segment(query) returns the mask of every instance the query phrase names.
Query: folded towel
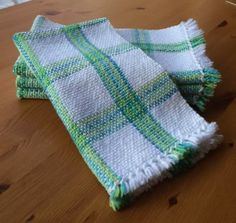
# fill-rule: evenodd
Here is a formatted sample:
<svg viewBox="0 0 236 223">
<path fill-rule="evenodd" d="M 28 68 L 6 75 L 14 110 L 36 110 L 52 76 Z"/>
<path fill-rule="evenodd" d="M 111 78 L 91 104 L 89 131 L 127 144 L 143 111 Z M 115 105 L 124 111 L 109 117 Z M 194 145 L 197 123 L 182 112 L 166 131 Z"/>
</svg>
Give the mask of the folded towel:
<svg viewBox="0 0 236 223">
<path fill-rule="evenodd" d="M 201 110 L 203 110 L 210 96 L 213 96 L 214 90 L 220 79 L 220 75 L 218 71 L 212 67 L 212 63 L 209 58 L 205 55 L 205 42 L 202 31 L 198 27 L 194 20 L 191 19 L 186 22 L 182 22 L 178 25 L 169 28 L 158 30 L 125 29 L 116 29 L 116 32 L 128 41 L 143 50 L 146 54 L 164 67 L 169 73 L 173 81 L 177 84 L 178 88 L 185 99 L 192 105 L 196 106 Z M 14 69 L 14 73 L 18 75 L 17 84 L 17 96 L 20 98 L 42 98 L 46 98 L 46 94 L 37 82 L 32 73 L 23 60 L 20 57 L 15 64 Z M 31 29 L 33 31 L 47 30 L 64 26 L 62 25 L 51 21 L 42 16 L 38 16 L 35 20 Z M 118 54 L 122 51 L 126 51 L 126 45 L 121 45 L 115 50 L 104 45 L 104 50 L 110 55 Z"/>
<path fill-rule="evenodd" d="M 218 144 L 221 137 L 216 134 L 217 127 L 215 123 L 208 123 L 193 110 L 182 97 L 177 88 L 163 67 L 149 57 L 141 50 L 118 35 L 106 18 L 101 18 L 67 26 L 60 27 L 44 31 L 16 33 L 13 39 L 25 62 L 42 87 L 71 136 L 80 153 L 87 164 L 107 191 L 110 197 L 110 206 L 115 210 L 122 208 L 133 198 L 154 184 L 168 176 L 191 165 L 202 157 L 207 152 Z M 112 49 L 113 53 L 109 53 L 107 49 Z M 120 50 L 122 45 L 125 50 Z"/>
</svg>

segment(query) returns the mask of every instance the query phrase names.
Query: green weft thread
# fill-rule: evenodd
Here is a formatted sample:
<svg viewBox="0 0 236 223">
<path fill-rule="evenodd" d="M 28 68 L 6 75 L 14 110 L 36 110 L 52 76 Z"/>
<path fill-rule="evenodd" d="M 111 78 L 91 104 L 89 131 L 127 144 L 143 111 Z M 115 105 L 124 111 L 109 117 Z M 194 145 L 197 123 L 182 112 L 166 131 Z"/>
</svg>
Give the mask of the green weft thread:
<svg viewBox="0 0 236 223">
<path fill-rule="evenodd" d="M 158 52 L 181 52 L 185 51 L 190 50 L 190 48 L 188 42 L 188 41 L 184 41 L 177 43 L 161 44 L 156 44 L 148 42 L 141 42 L 139 36 L 138 32 L 137 31 L 136 37 L 136 41 L 134 42 L 132 42 L 132 44 L 143 50 L 145 53 L 149 54 L 149 53 L 157 51 Z M 196 37 L 190 40 L 191 43 L 193 48 L 194 48 L 205 43 L 204 37 L 201 35 Z"/>
<path fill-rule="evenodd" d="M 144 42 L 142 46 L 138 46 L 145 51 L 145 46 L 147 49 L 146 51 L 159 51 L 157 50 L 168 52 L 173 52 L 171 51 L 178 52 L 182 52 L 183 49 L 188 49 L 186 46 L 186 42 L 177 43 L 169 44 L 153 44 L 148 42 Z M 19 57 L 14 65 L 13 70 L 13 74 L 23 75 L 27 76 L 32 77 L 34 76 L 21 57 Z M 117 55 L 125 52 L 130 49 L 132 50 L 131 48 L 126 46 L 126 44 L 121 44 L 121 48 L 119 51 L 119 46 L 112 47 L 103 49 L 104 53 L 105 53 L 111 56 L 113 55 Z M 205 43 L 203 36 L 199 36 L 190 40 L 190 41 L 193 45 L 193 47 L 196 47 L 201 44 Z M 139 37 L 139 31 L 135 29 L 134 34 L 134 39 L 135 37 L 133 44 L 137 46 L 140 42 Z M 150 41 L 150 36 L 146 36 L 148 35 L 147 31 L 143 33 L 145 41 Z M 50 65 L 48 68 L 52 68 Z M 57 64 L 54 65 L 57 66 Z"/>
</svg>

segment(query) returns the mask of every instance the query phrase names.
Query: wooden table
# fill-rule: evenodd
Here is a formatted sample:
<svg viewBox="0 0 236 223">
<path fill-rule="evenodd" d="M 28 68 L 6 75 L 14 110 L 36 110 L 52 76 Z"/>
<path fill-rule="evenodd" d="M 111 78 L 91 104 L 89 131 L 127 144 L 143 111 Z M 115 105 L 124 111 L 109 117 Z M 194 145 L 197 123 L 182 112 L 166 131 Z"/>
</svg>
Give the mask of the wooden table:
<svg viewBox="0 0 236 223">
<path fill-rule="evenodd" d="M 236 54 L 236 7 L 221 0 L 164 0 L 129 0 L 69 0 L 37 0 L 32 2 L 6 9 L 0 11 L 0 137 L 0 223 L 40 222 L 44 223 L 53 222 L 131 222 L 163 222 L 167 223 L 172 222 L 205 223 L 205 222 L 224 223 L 236 222 Z M 15 84 L 12 72 L 12 66 L 18 55 L 11 38 L 15 32 L 28 30 L 37 14 L 47 15 L 50 19 L 66 24 L 103 16 L 109 17 L 115 27 L 161 28 L 176 24 L 191 17 L 197 20 L 199 24 L 205 31 L 208 44 L 208 54 L 223 75 L 223 80 L 217 89 L 216 94 L 203 115 L 209 120 L 215 120 L 219 123 L 221 131 L 225 137 L 225 141 L 216 151 L 212 152 L 202 161 L 192 169 L 181 175 L 158 185 L 152 190 L 139 198 L 128 208 L 120 212 L 113 212 L 108 205 L 108 197 L 106 193 L 86 166 L 61 122 L 49 102 L 42 100 L 17 100 L 15 96 Z"/>
</svg>

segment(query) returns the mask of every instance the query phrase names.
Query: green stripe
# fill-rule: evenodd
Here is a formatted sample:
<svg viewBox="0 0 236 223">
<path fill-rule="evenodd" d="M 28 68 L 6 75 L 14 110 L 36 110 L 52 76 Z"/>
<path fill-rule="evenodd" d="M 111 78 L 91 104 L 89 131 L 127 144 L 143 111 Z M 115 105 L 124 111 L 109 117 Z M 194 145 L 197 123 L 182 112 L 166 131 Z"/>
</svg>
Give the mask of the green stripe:
<svg viewBox="0 0 236 223">
<path fill-rule="evenodd" d="M 83 55 L 91 64 L 95 69 L 100 77 L 106 88 L 114 100 L 117 106 L 125 117 L 129 120 L 144 137 L 155 146 L 164 152 L 170 152 L 169 149 L 178 141 L 169 134 L 169 133 L 164 130 L 159 123 L 155 121 L 145 106 L 140 100 L 136 93 L 132 89 L 119 68 L 114 61 L 88 41 L 82 32 L 81 28 L 73 31 L 66 29 L 67 38 L 69 39 L 74 46 L 78 48 Z"/>
<path fill-rule="evenodd" d="M 81 70 L 89 66 L 89 62 L 87 61 L 83 58 L 77 56 L 75 57 L 67 58 L 49 65 L 45 66 L 46 73 L 51 75 L 49 77 L 49 82 L 48 84 L 52 83 L 57 80 L 63 78 Z M 111 56 L 113 56 L 128 52 L 137 48 L 128 43 L 121 43 L 119 45 L 107 48 L 102 49 L 103 52 Z M 25 65 L 24 61 L 20 58 L 19 59 L 14 67 L 14 71 L 12 71 L 18 75 L 25 76 L 30 76 L 34 77 L 29 68 Z"/>
<path fill-rule="evenodd" d="M 46 66 L 45 70 L 51 71 L 49 70 L 54 70 L 54 74 L 50 77 L 51 82 L 53 82 L 62 77 L 64 77 L 70 75 L 72 70 L 76 72 L 81 70 L 86 67 L 90 64 L 87 62 L 82 62 L 76 57 L 65 60 L 63 62 L 55 63 L 51 65 Z M 203 81 L 203 75 L 206 76 L 214 78 L 216 76 L 216 72 L 212 69 L 206 69 L 208 68 L 204 69 L 203 70 L 201 74 L 201 70 L 186 71 L 169 73 L 169 74 L 174 82 L 181 88 L 181 84 L 182 85 L 188 84 L 186 85 L 195 84 L 201 84 Z M 26 71 L 24 68 L 23 70 L 21 65 L 25 63 L 26 62 L 19 62 L 19 63 L 15 68 L 14 73 L 22 78 L 33 79 L 36 81 L 35 77 L 31 75 L 29 75 L 29 69 L 28 67 Z M 118 48 L 114 49 L 109 49 L 114 52 L 120 51 L 119 52 L 121 53 L 127 50 L 129 50 L 125 48 L 121 49 L 122 48 Z M 120 53 L 114 53 L 114 55 L 118 55 Z M 75 62 L 75 61 L 78 61 L 77 66 Z M 70 65 L 70 69 L 66 68 Z M 55 68 L 59 69 L 55 72 Z"/>
<path fill-rule="evenodd" d="M 149 53 L 157 51 L 158 52 L 183 52 L 191 49 L 190 48 L 188 41 L 183 41 L 178 43 L 162 44 L 157 44 L 149 42 L 141 42 L 140 39 L 139 39 L 134 42 L 132 42 L 132 44 L 143 50 L 145 53 Z M 196 37 L 195 37 L 190 40 L 192 47 L 196 47 L 205 43 L 204 37 L 201 35 Z"/>
<path fill-rule="evenodd" d="M 134 30 L 133 32 L 136 39 L 133 44 L 137 46 L 150 55 L 151 57 L 151 53 L 156 51 L 165 52 L 181 52 L 185 49 L 189 49 L 188 41 L 174 44 L 152 44 L 150 38 L 148 31 L 142 31 L 142 41 L 146 41 L 142 43 L 140 37 L 139 30 Z M 56 73 L 52 76 L 50 82 L 52 82 L 62 77 L 67 76 L 74 72 L 77 72 L 86 67 L 88 63 L 86 61 L 82 62 L 80 57 L 73 57 L 71 58 L 67 58 L 66 60 L 62 60 L 52 64 L 45 66 L 46 71 L 54 70 L 61 65 L 61 69 Z M 116 46 L 102 49 L 103 52 L 108 55 L 111 56 L 122 54 L 131 50 L 136 49 L 128 43 L 123 43 Z M 14 65 L 13 70 L 15 74 L 27 76 L 34 76 L 23 60 L 19 57 Z M 194 47 L 204 43 L 204 39 L 202 35 L 194 38 L 190 40 Z M 173 77 L 180 75 L 176 71 L 173 76 Z M 67 65 L 71 65 L 72 70 L 68 69 Z M 196 74 L 196 78 L 199 78 L 199 74 Z M 177 80 L 180 77 L 176 77 Z M 188 81 L 188 79 L 185 80 Z"/>
<path fill-rule="evenodd" d="M 20 33 L 14 36 L 14 40 L 23 55 L 25 60 L 30 68 L 36 75 L 44 87 L 47 91 L 51 101 L 55 108 L 58 114 L 66 127 L 78 149 L 86 162 L 90 168 L 97 177 L 104 187 L 108 190 L 114 185 L 121 180 L 105 163 L 96 153 L 90 144 L 88 139 L 82 134 L 78 125 L 73 121 L 65 107 L 64 107 L 53 86 L 53 85 L 47 86 L 48 79 L 44 69 L 40 64 L 37 57 L 29 46 L 23 34 Z"/>
<path fill-rule="evenodd" d="M 136 47 L 127 42 L 123 43 L 121 43 L 115 46 L 110 47 L 106 48 L 102 48 L 101 51 L 105 54 L 109 55 L 110 56 L 114 56 L 118 55 L 131 51 L 138 48 L 136 48 Z"/>
</svg>

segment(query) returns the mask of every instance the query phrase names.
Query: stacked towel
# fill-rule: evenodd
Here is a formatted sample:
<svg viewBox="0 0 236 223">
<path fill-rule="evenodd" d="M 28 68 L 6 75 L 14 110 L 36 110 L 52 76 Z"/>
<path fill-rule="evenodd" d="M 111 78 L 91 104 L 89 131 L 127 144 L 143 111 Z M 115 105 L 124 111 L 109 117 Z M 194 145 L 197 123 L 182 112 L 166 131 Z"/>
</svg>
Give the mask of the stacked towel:
<svg viewBox="0 0 236 223">
<path fill-rule="evenodd" d="M 193 110 L 182 96 L 174 82 L 183 84 L 192 79 L 200 84 L 205 83 L 205 76 L 212 74 L 203 72 L 209 62 L 206 58 L 201 60 L 200 49 L 191 45 L 191 41 L 185 44 L 186 38 L 192 32 L 191 40 L 195 38 L 193 33 L 199 33 L 196 29 L 196 24 L 192 21 L 159 32 L 155 47 L 147 47 L 145 38 L 140 38 L 142 31 L 115 30 L 106 18 L 97 19 L 65 26 L 54 24 L 40 17 L 36 21 L 37 30 L 15 34 L 13 40 L 21 55 L 15 67 L 18 87 L 23 89 L 23 96 L 37 92 L 36 97 L 48 98 L 65 126 L 84 160 L 106 190 L 110 197 L 110 205 L 115 211 L 127 205 L 135 197 L 158 182 L 190 166 L 200 159 L 210 150 L 217 146 L 221 138 L 217 133 L 217 123 L 208 123 Z M 165 49 L 160 41 L 166 46 L 177 38 L 182 43 L 174 48 L 184 52 L 160 52 L 155 49 Z M 133 32 L 139 33 L 135 38 L 138 44 L 132 44 Z M 165 61 L 166 68 L 157 62 L 158 60 Z M 165 31 L 171 32 L 167 41 Z M 176 70 L 170 74 L 166 69 L 167 68 Z M 154 41 L 154 34 L 150 30 L 150 37 Z M 178 57 L 183 59 L 176 63 Z M 182 73 L 185 68 L 187 73 Z M 198 57 L 198 62 L 194 62 Z M 172 64 L 176 64 L 174 69 Z"/>
<path fill-rule="evenodd" d="M 203 32 L 199 28 L 194 20 L 191 19 L 186 22 L 182 22 L 178 25 L 169 28 L 158 30 L 123 29 L 116 29 L 116 32 L 128 41 L 142 50 L 151 58 L 161 64 L 163 68 L 167 70 L 171 78 L 177 85 L 179 90 L 188 103 L 199 108 L 200 110 L 204 110 L 206 103 L 213 94 L 216 86 L 220 79 L 220 75 L 218 71 L 212 67 L 212 63 L 205 53 L 205 40 L 203 36 Z M 46 99 L 47 97 L 44 91 L 22 58 L 19 57 L 14 66 L 13 70 L 16 75 L 17 96 L 20 98 L 33 98 Z M 62 25 L 51 21 L 42 16 L 37 16 L 33 24 L 31 30 L 34 31 L 43 31 L 64 26 Z M 115 53 L 114 49 L 105 47 L 104 50 L 111 55 L 126 50 L 126 45 L 120 45 L 118 50 Z"/>
</svg>

